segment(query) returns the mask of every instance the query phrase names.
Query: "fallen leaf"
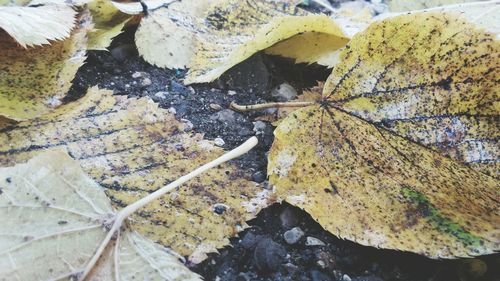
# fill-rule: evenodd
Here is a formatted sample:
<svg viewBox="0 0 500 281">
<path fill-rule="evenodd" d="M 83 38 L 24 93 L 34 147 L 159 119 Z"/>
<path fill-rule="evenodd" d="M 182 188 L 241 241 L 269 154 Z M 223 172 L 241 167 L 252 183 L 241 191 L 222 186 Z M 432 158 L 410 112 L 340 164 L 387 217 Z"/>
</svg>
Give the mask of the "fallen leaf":
<svg viewBox="0 0 500 281">
<path fill-rule="evenodd" d="M 152 12 L 145 18 L 141 22 L 135 35 L 135 41 L 139 54 L 148 62 L 159 67 L 176 68 L 182 68 L 189 67 L 191 58 L 194 56 L 197 39 L 197 33 L 203 24 L 199 22 L 209 5 L 214 1 L 204 0 L 184 0 L 179 2 L 175 2 L 169 5 L 168 8 L 161 8 Z"/>
<path fill-rule="evenodd" d="M 477 29 L 458 16 L 437 13 L 419 13 L 392 18 L 372 24 L 368 29 L 356 35 L 345 48 L 340 60 L 325 85 L 322 102 L 294 112 L 277 127 L 269 158 L 268 172 L 279 197 L 306 210 L 326 229 L 338 236 L 364 245 L 415 252 L 433 258 L 467 257 L 493 253 L 500 249 L 499 181 L 493 177 L 498 176 L 499 142 L 498 111 L 498 68 L 500 46 L 494 35 Z M 491 176 L 487 176 L 489 170 L 496 170 Z"/>
<path fill-rule="evenodd" d="M 481 1 L 477 2 L 463 1 L 463 3 L 453 4 L 428 8 L 422 10 L 398 13 L 385 13 L 378 16 L 374 19 L 379 20 L 387 18 L 409 13 L 433 12 L 450 13 L 459 15 L 479 27 L 483 28 L 488 32 L 496 34 L 498 40 L 500 37 L 500 25 L 497 24 L 500 20 L 500 2 L 496 1 Z"/>
<path fill-rule="evenodd" d="M 0 6 L 0 27 L 16 40 L 18 44 L 26 48 L 30 46 L 46 44 L 50 44 L 50 40 L 61 40 L 70 36 L 71 31 L 75 24 L 75 18 L 77 13 L 71 7 L 64 5 L 47 5 L 43 6 L 32 7 L 14 6 Z M 6 36 L 2 34 L 2 37 Z"/>
<path fill-rule="evenodd" d="M 346 45 L 349 40 L 346 38 L 340 38 L 336 36 L 324 33 L 307 32 L 295 36 L 284 41 L 280 42 L 265 50 L 266 54 L 277 55 L 295 59 L 296 63 L 317 63 L 331 68 L 337 63 L 340 53 L 337 51 Z"/>
<path fill-rule="evenodd" d="M 347 2 L 341 3 L 339 8 L 332 9 L 330 17 L 339 27 L 345 38 L 340 38 L 332 34 L 309 32 L 299 34 L 276 44 L 265 50 L 266 53 L 295 59 L 297 63 L 315 63 L 333 68 L 336 64 L 343 47 L 344 47 L 352 36 L 368 27 L 374 20 L 373 14 L 380 12 L 381 8 L 377 4 L 366 2 L 354 1 L 356 2 Z"/>
<path fill-rule="evenodd" d="M 311 14 L 295 7 L 295 5 L 275 1 L 255 0 L 242 2 L 235 0 L 226 0 L 215 2 L 207 11 L 203 20 L 203 25 L 197 33 L 198 39 L 195 55 L 190 64 L 190 68 L 184 83 L 200 83 L 213 81 L 230 68 L 257 52 L 295 35 L 306 32 L 314 32 L 330 34 L 344 40 L 344 36 L 339 27 L 325 15 Z"/>
<path fill-rule="evenodd" d="M 65 148 L 90 176 L 106 189 L 106 193 L 116 208 L 121 208 L 156 190 L 196 167 L 221 154 L 223 150 L 199 135 L 183 132 L 185 126 L 166 110 L 160 109 L 149 98 L 129 99 L 123 96 L 113 96 L 110 91 L 91 88 L 82 99 L 60 107 L 52 113 L 28 122 L 21 122 L 14 128 L 3 130 L 0 136 L 0 167 L 22 162 L 47 149 Z M 207 252 L 212 252 L 229 243 L 228 239 L 246 227 L 245 221 L 254 217 L 259 210 L 269 204 L 271 193 L 255 183 L 245 180 L 245 174 L 232 165 L 226 164 L 210 171 L 180 189 L 157 200 L 130 217 L 130 226 L 145 237 L 170 248 L 196 263 L 204 259 Z"/>
<path fill-rule="evenodd" d="M 8 168 L 0 168 L 0 214 L 3 219 L 0 228 L 0 233 L 5 239 L 0 239 L 0 275 L 5 280 L 41 280 L 78 279 L 105 238 L 116 214 L 102 188 L 84 173 L 78 163 L 62 151 L 43 152 L 25 164 L 21 164 Z M 131 230 L 128 226 L 123 226 L 112 243 L 106 249 L 98 265 L 87 280 L 202 280 L 199 276 L 192 272 L 164 247 L 154 243 Z"/>
<path fill-rule="evenodd" d="M 67 40 L 54 42 L 50 45 L 39 46 L 26 49 L 22 48 L 8 35 L 0 31 L 0 59 L 2 63 L 0 67 L 0 115 L 15 120 L 24 120 L 33 118 L 49 112 L 59 105 L 71 86 L 71 82 L 78 69 L 84 63 L 86 48 L 86 34 L 89 29 L 90 19 L 87 13 L 83 13 L 79 19 L 79 25 Z"/>
<path fill-rule="evenodd" d="M 112 39 L 121 33 L 124 26 L 132 17 L 123 13 L 115 7 L 112 1 L 108 0 L 94 0 L 89 2 L 87 6 L 91 13 L 94 26 L 93 30 L 89 33 L 88 48 L 90 50 L 105 50 L 111 43 Z"/>
</svg>

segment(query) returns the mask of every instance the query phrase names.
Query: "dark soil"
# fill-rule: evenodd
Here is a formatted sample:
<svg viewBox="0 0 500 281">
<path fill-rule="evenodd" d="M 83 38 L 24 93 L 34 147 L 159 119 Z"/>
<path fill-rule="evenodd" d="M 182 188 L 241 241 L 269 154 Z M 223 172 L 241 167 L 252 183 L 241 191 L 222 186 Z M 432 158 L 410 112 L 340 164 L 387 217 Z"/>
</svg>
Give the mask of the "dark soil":
<svg viewBox="0 0 500 281">
<path fill-rule="evenodd" d="M 133 43 L 133 30 L 129 30 L 113 42 L 109 52 L 97 51 L 89 52 L 87 62 L 79 71 L 67 100 L 76 99 L 85 94 L 87 88 L 94 85 L 113 90 L 116 95 L 148 96 L 164 108 L 174 108 L 178 118 L 187 119 L 192 123 L 194 132 L 204 133 L 207 139 L 221 138 L 225 143 L 224 148 L 230 149 L 238 145 L 251 136 L 256 135 L 260 138 L 260 146 L 234 162 L 251 173 L 253 180 L 260 182 L 265 181 L 267 160 L 266 154 L 273 141 L 273 125 L 266 123 L 254 124 L 255 118 L 265 112 L 242 114 L 228 110 L 230 102 L 235 101 L 242 104 L 276 101 L 271 94 L 271 90 L 285 81 L 299 91 L 314 86 L 317 80 L 324 81 L 330 72 L 319 66 L 296 65 L 288 60 L 258 54 L 235 67 L 214 83 L 198 85 L 185 86 L 182 81 L 185 71 L 162 69 L 149 65 L 139 57 Z M 261 212 L 258 217 L 250 222 L 251 227 L 232 240 L 230 245 L 192 269 L 208 280 L 305 280 L 370 281 L 391 280 L 414 281 L 483 280 L 500 280 L 500 255 L 494 255 L 475 260 L 438 261 L 407 253 L 375 249 L 339 239 L 325 231 L 306 213 L 287 204 L 277 204 Z M 289 245 L 284 238 L 284 232 L 298 226 L 305 233 L 295 244 Z M 306 245 L 307 236 L 318 239 L 325 245 Z"/>
</svg>

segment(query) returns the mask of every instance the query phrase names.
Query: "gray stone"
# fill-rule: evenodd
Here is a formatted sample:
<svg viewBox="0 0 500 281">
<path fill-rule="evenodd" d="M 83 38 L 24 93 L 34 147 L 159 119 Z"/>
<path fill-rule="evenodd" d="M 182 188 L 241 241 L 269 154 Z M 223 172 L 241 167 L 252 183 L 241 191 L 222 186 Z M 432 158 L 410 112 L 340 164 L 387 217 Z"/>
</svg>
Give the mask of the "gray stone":
<svg viewBox="0 0 500 281">
<path fill-rule="evenodd" d="M 213 120 L 217 120 L 223 122 L 229 123 L 233 123 L 236 121 L 237 117 L 237 113 L 229 109 L 225 109 L 218 112 L 210 117 Z"/>
<path fill-rule="evenodd" d="M 283 236 L 284 236 L 284 240 L 289 244 L 291 245 L 295 244 L 303 237 L 305 233 L 299 228 L 301 227 L 295 227 L 290 230 L 286 231 Z"/>
<path fill-rule="evenodd" d="M 326 244 L 322 241 L 319 239 L 314 237 L 308 236 L 306 239 L 305 245 L 308 246 L 325 246 Z"/>
<path fill-rule="evenodd" d="M 279 101 L 285 102 L 293 99 L 298 95 L 297 90 L 287 83 L 283 83 L 272 90 L 272 96 L 276 98 Z"/>
<path fill-rule="evenodd" d="M 260 135 L 264 134 L 266 127 L 266 123 L 262 121 L 255 121 L 257 122 L 253 122 L 254 126 L 253 131 L 257 134 L 255 135 Z"/>
</svg>

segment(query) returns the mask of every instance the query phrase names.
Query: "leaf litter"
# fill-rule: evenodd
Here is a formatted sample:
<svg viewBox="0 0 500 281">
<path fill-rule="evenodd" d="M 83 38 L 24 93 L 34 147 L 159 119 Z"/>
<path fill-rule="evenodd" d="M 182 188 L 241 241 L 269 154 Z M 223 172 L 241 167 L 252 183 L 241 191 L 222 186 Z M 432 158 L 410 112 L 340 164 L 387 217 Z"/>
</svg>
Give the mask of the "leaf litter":
<svg viewBox="0 0 500 281">
<path fill-rule="evenodd" d="M 256 144 L 255 137 L 241 152 L 235 150 L 179 179 L 157 191 L 128 206 L 118 213 L 114 211 L 102 188 L 85 174 L 76 161 L 63 151 L 51 151 L 42 153 L 25 164 L 19 164 L 13 168 L 0 168 L 0 182 L 6 186 L 1 188 L 0 205 L 4 217 L 9 219 L 4 221 L 0 229 L 2 236 L 7 237 L 0 245 L 0 276 L 9 278 L 46 280 L 66 278 L 80 280 L 129 280 L 136 279 L 159 280 L 202 280 L 199 276 L 189 270 L 178 260 L 179 256 L 143 237 L 123 224 L 124 219 L 141 207 L 197 175 L 217 165 L 240 155 Z M 39 263 L 40 258 L 46 262 Z"/>
<path fill-rule="evenodd" d="M 114 207 L 120 209 L 154 191 L 196 167 L 221 154 L 223 150 L 198 134 L 184 133 L 185 124 L 175 119 L 174 115 L 156 105 L 149 98 L 131 99 L 121 96 L 113 96 L 111 91 L 91 88 L 85 96 L 77 101 L 62 106 L 52 113 L 29 122 L 21 122 L 14 128 L 4 129 L 0 137 L 0 166 L 8 166 L 25 161 L 45 150 L 65 148 L 72 157 L 76 159 L 85 171 L 104 188 Z M 130 217 L 130 226 L 147 238 L 171 248 L 195 264 L 206 258 L 206 253 L 211 252 L 229 243 L 228 239 L 246 227 L 246 221 L 254 217 L 259 210 L 271 202 L 270 193 L 257 184 L 246 180 L 244 173 L 232 165 L 223 165 L 192 181 L 184 188 L 162 197 Z"/>
<path fill-rule="evenodd" d="M 353 204 L 355 208 L 364 207 L 363 200 L 368 200 L 372 209 L 396 202 L 395 214 L 406 213 L 407 217 L 402 220 L 394 219 L 385 230 L 364 221 L 357 225 L 342 229 L 334 224 L 327 227 L 333 233 L 365 244 L 412 251 L 432 257 L 474 256 L 494 252 L 498 247 L 494 225 L 498 223 L 498 212 L 494 212 L 496 179 L 498 171 L 496 160 L 498 154 L 495 134 L 499 131 L 494 122 L 498 109 L 496 105 L 494 84 L 487 84 L 493 80 L 496 60 L 492 59 L 493 63 L 483 62 L 484 67 L 494 66 L 483 72 L 475 63 L 487 57 L 486 50 L 493 54 L 498 54 L 498 45 L 494 36 L 484 39 L 485 33 L 477 32 L 465 24 L 466 37 L 459 28 L 453 29 L 454 24 L 464 21 L 451 16 L 442 22 L 439 14 L 434 13 L 436 18 L 429 17 L 421 30 L 411 30 L 414 22 L 403 24 L 405 20 L 414 19 L 410 16 L 398 17 L 373 24 L 368 30 L 379 28 L 385 32 L 382 36 L 376 31 L 364 31 L 368 36 L 362 39 L 357 35 L 341 54 L 340 63 L 334 70 L 325 87 L 323 100 L 310 112 L 304 109 L 295 112 L 282 123 L 275 134 L 283 133 L 306 142 L 307 136 L 303 137 L 292 120 L 306 118 L 318 121 L 305 125 L 318 128 L 318 149 L 314 152 L 302 147 L 294 147 L 293 141 L 281 145 L 277 139 L 278 154 L 276 163 L 270 162 L 270 173 L 278 174 L 278 179 L 271 177 L 271 181 L 286 185 L 288 180 L 307 182 L 299 173 L 307 173 L 308 167 L 296 172 L 293 166 L 307 155 L 315 153 L 320 156 L 318 163 L 333 156 L 324 154 L 324 149 L 334 146 L 333 159 L 320 164 L 325 173 L 315 171 L 316 185 L 326 186 L 323 191 L 337 196 L 356 179 L 354 183 L 368 191 L 368 196 L 363 197 L 356 193 L 360 203 Z M 313 54 L 303 59 L 303 52 L 294 50 L 295 46 L 291 42 L 323 42 L 323 33 L 303 33 L 281 44 L 288 43 L 291 47 L 287 56 L 306 62 L 322 61 L 326 65 L 333 66 L 338 63 L 340 50 L 347 40 L 330 50 L 323 48 L 311 50 Z M 431 41 L 435 38 L 442 39 L 438 51 L 449 50 L 446 54 L 440 56 L 434 68 L 425 64 L 435 60 L 429 54 L 436 49 L 422 50 L 415 43 L 406 45 L 411 35 L 425 43 L 424 36 Z M 474 22 L 495 34 L 495 6 L 481 17 L 462 6 L 458 6 L 463 16 L 475 16 Z M 461 197 L 454 206 L 445 199 L 428 192 L 430 182 L 442 189 L 451 190 L 452 198 Z M 216 246 L 209 243 L 201 246 L 190 257 L 194 262 L 203 259 L 206 252 L 215 250 Z M 29 144 L 29 148 L 7 150 L 7 154 L 19 152 L 21 161 L 27 160 L 33 151 L 44 148 Z M 465 52 L 471 41 L 478 42 L 466 57 L 464 65 L 454 62 L 450 54 Z M 379 188 L 373 194 L 369 186 L 391 186 L 391 195 L 385 201 L 375 194 L 388 194 Z M 300 206 L 310 198 L 303 195 L 288 196 L 289 201 Z M 455 186 L 474 186 L 474 195 L 465 196 Z M 399 36 L 394 26 L 385 27 L 386 22 L 399 24 L 402 29 L 409 31 L 407 35 Z M 3 132 L 11 131 L 17 125 L 5 119 L 0 126 Z M 79 109 L 73 110 L 71 106 L 51 116 L 48 120 L 59 114 L 79 114 Z M 381 54 L 382 65 L 373 64 L 366 68 L 364 64 Z M 105 35 L 100 44 L 106 48 L 114 35 Z M 228 205 L 217 203 L 211 207 L 218 213 L 221 207 L 226 213 Z M 464 89 L 462 84 L 470 84 L 468 100 L 462 98 Z M 400 173 L 389 181 L 378 175 L 395 173 L 396 169 Z M 475 207 L 464 213 L 457 209 L 465 210 L 467 202 L 476 202 Z M 251 48 L 250 44 L 243 44 L 242 49 L 253 53 L 261 48 Z M 430 98 L 425 96 L 427 86 L 437 89 Z M 102 149 L 100 156 L 108 153 L 111 147 L 105 144 L 104 148 L 95 146 L 97 150 Z M 418 234 L 402 243 L 399 236 L 408 238 L 413 228 Z M 338 180 L 339 175 L 347 175 L 348 180 L 341 181 L 340 187 L 332 179 Z M 184 134 L 179 142 L 189 142 L 194 135 Z M 359 158 L 356 147 L 368 152 L 366 157 Z M 391 215 L 387 211 L 378 224 L 383 225 Z M 313 198 L 319 214 L 323 214 L 322 206 Z M 444 75 L 442 71 L 453 67 L 455 73 Z M 412 66 L 407 78 L 400 69 L 408 69 L 408 65 Z M 49 144 L 49 148 L 65 146 L 65 141 L 58 144 Z M 84 150 L 78 145 L 71 147 L 79 154 Z M 418 105 L 427 101 L 433 101 L 429 108 Z M 123 26 L 119 26 L 108 34 L 118 34 Z M 126 205 L 122 200 L 112 197 L 114 203 Z M 353 76 L 362 67 L 368 71 Z M 256 208 L 263 207 L 269 203 L 267 193 L 263 205 Z M 334 164 L 340 159 L 348 159 L 341 165 Z M 356 133 L 366 136 L 363 140 L 356 138 Z M 411 170 L 415 165 L 413 158 L 423 159 Z M 400 88 L 398 83 L 414 82 Z M 455 78 L 461 75 L 465 80 L 456 82 Z M 274 37 L 267 34 L 263 37 L 272 41 Z M 138 12 L 137 8 L 130 8 L 130 12 L 134 14 Z M 472 72 L 477 78 L 467 77 L 468 72 Z M 395 33 L 395 39 L 385 35 Z M 448 105 L 445 109 L 442 100 L 447 101 Z M 372 43 L 379 43 L 374 51 Z M 395 99 L 384 97 L 395 94 Z M 302 151 L 299 158 L 295 150 Z M 323 223 L 316 215 L 313 210 L 312 215 Z M 236 229 L 241 229 L 241 225 L 237 222 Z M 484 55 L 473 56 L 481 51 Z M 279 47 L 275 54 L 283 51 Z M 448 11 L 455 8 L 443 7 Z M 427 66 L 428 72 L 421 73 Z M 362 240 L 358 235 L 362 230 Z M 131 190 L 139 193 L 143 190 Z M 348 194 L 348 200 L 354 199 Z M 226 70 L 221 70 L 216 77 Z M 431 116 L 424 116 L 431 111 Z M 330 132 L 324 134 L 324 129 Z M 348 91 L 351 87 L 356 90 Z"/>
</svg>

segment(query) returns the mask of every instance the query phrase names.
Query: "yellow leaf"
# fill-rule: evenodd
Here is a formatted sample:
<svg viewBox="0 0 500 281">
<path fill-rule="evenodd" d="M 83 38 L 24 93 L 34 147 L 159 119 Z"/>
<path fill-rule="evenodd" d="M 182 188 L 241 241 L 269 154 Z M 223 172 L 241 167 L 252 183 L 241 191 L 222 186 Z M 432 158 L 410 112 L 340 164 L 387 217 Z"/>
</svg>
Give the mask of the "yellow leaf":
<svg viewBox="0 0 500 281">
<path fill-rule="evenodd" d="M 150 13 L 147 17 L 143 19 L 135 35 L 135 40 L 139 54 L 148 62 L 159 67 L 176 68 L 182 68 L 189 67 L 190 59 L 195 55 L 196 33 L 203 24 L 198 22 L 211 2 L 207 0 L 182 0 L 184 1 L 171 3 L 167 8 L 161 8 Z"/>
<path fill-rule="evenodd" d="M 275 133 L 276 138 L 271 150 L 268 169 L 271 183 L 275 185 L 279 197 L 306 210 L 328 230 L 339 236 L 365 245 L 416 252 L 434 258 L 468 257 L 492 253 L 500 249 L 499 180 L 491 176 L 498 176 L 499 140 L 498 72 L 500 45 L 493 35 L 477 29 L 457 16 L 434 13 L 419 13 L 400 16 L 376 23 L 354 37 L 342 54 L 340 61 L 327 81 L 321 103 L 294 112 L 280 124 Z M 489 176 L 492 167 L 495 172 Z"/>
<path fill-rule="evenodd" d="M 0 276 L 6 280 L 54 280 L 79 276 L 87 266 L 109 231 L 105 226 L 113 222 L 113 218 L 116 214 L 102 188 L 84 173 L 78 163 L 62 151 L 43 152 L 25 164 L 21 164 L 8 168 L 0 168 L 0 213 L 2 220 L 0 231 L 2 235 L 10 238 L 0 240 Z M 178 261 L 178 257 L 159 245 L 130 230 L 128 226 L 123 226 L 118 232 L 114 241 L 105 251 L 97 266 L 93 270 L 88 280 L 190 280 L 202 280 L 199 276 L 192 272 Z"/>
<path fill-rule="evenodd" d="M 83 63 L 85 59 L 86 43 L 86 34 L 89 28 L 90 20 L 88 14 L 84 12 L 79 19 L 79 27 L 74 30 L 69 38 L 63 41 L 58 41 L 46 46 L 39 46 L 26 49 L 20 47 L 14 40 L 4 33 L 0 33 L 0 59 L 2 63 L 0 77 L 0 115 L 16 120 L 24 120 L 34 118 L 50 111 L 61 103 L 61 99 L 65 96 L 78 69 Z"/>
<path fill-rule="evenodd" d="M 214 80 L 227 70 L 257 52 L 300 33 L 313 32 L 329 34 L 341 41 L 346 40 L 339 26 L 332 20 L 325 15 L 311 14 L 297 8 L 293 5 L 273 1 L 255 0 L 242 2 L 235 0 L 225 0 L 215 2 L 208 10 L 203 21 L 204 25 L 197 34 L 198 41 L 194 58 L 190 64 L 190 69 L 184 82 L 189 83 L 196 83 L 209 82 Z"/>
<path fill-rule="evenodd" d="M 0 29 L 4 30 L 22 46 L 27 47 L 36 45 L 49 44 L 51 40 L 60 40 L 68 37 L 75 24 L 75 19 L 76 13 L 71 7 L 64 5 L 48 5 L 44 6 L 31 7 L 13 6 L 0 6 Z M 2 34 L 0 36 L 4 37 L 6 35 Z"/>
<path fill-rule="evenodd" d="M 264 51 L 268 54 L 282 56 L 295 59 L 297 63 L 317 63 L 331 68 L 337 63 L 340 52 L 336 52 L 348 43 L 348 39 L 324 33 L 306 32 L 295 36 L 287 40 L 280 42 Z"/>
<path fill-rule="evenodd" d="M 121 33 L 124 26 L 129 20 L 132 17 L 123 13 L 114 6 L 110 0 L 94 0 L 88 3 L 88 7 L 92 15 L 94 25 L 94 29 L 89 34 L 88 50 L 105 50 L 111 43 L 112 39 Z"/>
<path fill-rule="evenodd" d="M 265 52 L 269 54 L 282 56 L 295 59 L 297 63 L 317 63 L 332 68 L 336 65 L 338 59 L 343 47 L 347 44 L 349 38 L 367 27 L 372 22 L 373 4 L 365 2 L 346 2 L 341 4 L 338 9 L 333 9 L 330 18 L 340 27 L 345 38 L 339 38 L 338 36 L 326 33 L 306 32 L 292 37 L 266 49 Z"/>
<path fill-rule="evenodd" d="M 47 149 L 65 148 L 76 159 L 86 172 L 103 187 L 115 207 L 120 208 L 137 200 L 223 153 L 223 150 L 201 136 L 184 132 L 184 125 L 171 114 L 162 109 L 147 98 L 129 99 L 123 96 L 112 96 L 111 91 L 91 88 L 82 99 L 62 106 L 52 113 L 29 122 L 21 122 L 14 128 L 4 130 L 0 135 L 0 167 L 22 162 Z M 268 204 L 270 192 L 254 183 L 244 179 L 245 174 L 232 165 L 226 164 L 210 171 L 177 190 L 155 201 L 131 217 L 129 222 L 132 228 L 151 240 L 158 242 L 185 256 L 190 256 L 191 262 L 200 262 L 207 254 L 229 243 L 228 239 L 246 227 L 245 221 L 254 217 L 257 212 Z"/>
</svg>

